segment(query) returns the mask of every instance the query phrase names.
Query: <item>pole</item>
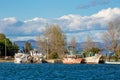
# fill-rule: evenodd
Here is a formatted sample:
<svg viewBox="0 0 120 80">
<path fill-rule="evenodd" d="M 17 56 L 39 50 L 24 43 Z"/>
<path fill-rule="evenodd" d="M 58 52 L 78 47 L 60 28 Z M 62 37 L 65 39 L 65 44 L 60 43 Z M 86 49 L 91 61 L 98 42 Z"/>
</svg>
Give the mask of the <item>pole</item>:
<svg viewBox="0 0 120 80">
<path fill-rule="evenodd" d="M 6 38 L 5 41 L 5 58 L 7 56 L 6 45 Z"/>
<path fill-rule="evenodd" d="M 46 38 L 46 42 L 47 52 L 47 60 L 49 58 L 48 49 L 48 38 Z"/>
</svg>

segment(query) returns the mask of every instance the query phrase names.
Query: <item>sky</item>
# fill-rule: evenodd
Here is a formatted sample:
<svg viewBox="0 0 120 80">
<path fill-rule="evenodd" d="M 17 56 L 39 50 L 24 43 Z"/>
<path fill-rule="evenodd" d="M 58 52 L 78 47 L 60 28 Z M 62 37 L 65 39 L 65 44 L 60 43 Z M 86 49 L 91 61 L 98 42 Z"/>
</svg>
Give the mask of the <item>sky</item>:
<svg viewBox="0 0 120 80">
<path fill-rule="evenodd" d="M 71 37 L 75 36 L 78 43 L 79 42 L 85 42 L 88 35 L 93 39 L 93 41 L 99 42 L 103 42 L 101 38 L 103 33 L 105 32 L 109 22 L 114 20 L 116 18 L 120 18 L 120 0 L 0 0 L 0 33 L 4 33 L 10 40 L 14 41 L 23 40 L 27 40 L 31 39 L 36 40 L 36 37 L 41 34 L 47 24 L 56 24 L 60 26 L 60 27 L 65 33 L 67 37 L 68 42 L 69 41 Z"/>
</svg>

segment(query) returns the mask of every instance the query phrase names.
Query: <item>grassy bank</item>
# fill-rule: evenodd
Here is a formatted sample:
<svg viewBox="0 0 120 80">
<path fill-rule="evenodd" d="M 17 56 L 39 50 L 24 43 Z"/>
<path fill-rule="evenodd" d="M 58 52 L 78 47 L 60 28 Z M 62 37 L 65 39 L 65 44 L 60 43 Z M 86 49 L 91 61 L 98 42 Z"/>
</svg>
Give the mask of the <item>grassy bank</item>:
<svg viewBox="0 0 120 80">
<path fill-rule="evenodd" d="M 0 58 L 0 62 L 14 62 L 14 59 L 13 58 L 5 60 L 4 58 Z"/>
</svg>

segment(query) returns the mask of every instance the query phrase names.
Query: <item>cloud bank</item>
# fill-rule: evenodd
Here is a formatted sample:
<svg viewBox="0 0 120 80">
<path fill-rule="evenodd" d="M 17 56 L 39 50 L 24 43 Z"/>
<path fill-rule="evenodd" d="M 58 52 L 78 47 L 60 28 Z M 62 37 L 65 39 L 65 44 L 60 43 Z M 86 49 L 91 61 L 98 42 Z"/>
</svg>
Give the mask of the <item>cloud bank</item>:
<svg viewBox="0 0 120 80">
<path fill-rule="evenodd" d="M 58 18 L 48 19 L 36 17 L 30 20 L 20 21 L 13 17 L 0 19 L 0 33 L 3 33 L 12 40 L 14 41 L 19 40 L 25 40 L 32 39 L 36 39 L 36 36 L 40 35 L 45 28 L 46 24 L 58 24 L 62 30 L 66 33 L 68 40 L 69 40 L 71 36 L 75 36 L 77 40 L 77 41 L 81 42 L 86 40 L 86 36 L 89 35 L 90 35 L 94 41 L 101 41 L 101 34 L 105 31 L 108 24 L 108 22 L 109 22 L 119 17 L 120 19 L 120 8 L 107 8 L 109 9 L 104 9 L 95 14 L 94 14 L 90 16 L 83 16 L 72 14 L 62 16 Z"/>
</svg>

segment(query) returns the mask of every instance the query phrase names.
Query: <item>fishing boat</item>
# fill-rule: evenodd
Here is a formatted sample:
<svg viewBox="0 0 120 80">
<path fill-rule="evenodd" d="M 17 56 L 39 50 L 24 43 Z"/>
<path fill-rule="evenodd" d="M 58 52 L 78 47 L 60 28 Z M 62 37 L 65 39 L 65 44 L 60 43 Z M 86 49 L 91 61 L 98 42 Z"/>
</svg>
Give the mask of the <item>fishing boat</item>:
<svg viewBox="0 0 120 80">
<path fill-rule="evenodd" d="M 98 64 L 100 59 L 102 55 L 100 54 L 95 54 L 94 56 L 86 57 L 84 58 L 84 62 L 88 64 Z"/>
<path fill-rule="evenodd" d="M 65 59 L 64 57 L 62 61 L 64 64 L 78 64 L 82 62 L 82 58 L 80 58 L 75 55 L 66 55 Z"/>
<path fill-rule="evenodd" d="M 30 63 L 30 61 L 28 61 L 29 55 L 27 54 L 20 53 L 16 53 L 14 57 L 14 63 Z"/>
<path fill-rule="evenodd" d="M 120 61 L 116 60 L 118 61 L 114 60 L 107 60 L 106 58 L 105 64 L 120 64 Z M 113 56 L 115 53 L 111 51 L 109 51 L 107 55 L 109 56 Z"/>
<path fill-rule="evenodd" d="M 16 53 L 14 57 L 14 63 L 42 63 L 43 59 L 43 55 L 39 53 L 38 53 L 35 51 L 30 51 L 30 54 L 28 54 L 21 52 Z"/>
<path fill-rule="evenodd" d="M 64 64 L 80 64 L 82 61 L 81 55 L 77 54 L 76 53 L 75 47 L 73 46 L 68 46 L 67 52 L 68 50 L 68 52 L 64 57 L 62 61 Z"/>
<path fill-rule="evenodd" d="M 32 57 L 32 61 L 31 59 L 32 63 L 42 63 L 45 57 L 44 55 L 43 57 L 43 54 L 38 52 L 37 50 L 33 50 L 31 51 L 30 52 L 30 56 Z"/>
</svg>

